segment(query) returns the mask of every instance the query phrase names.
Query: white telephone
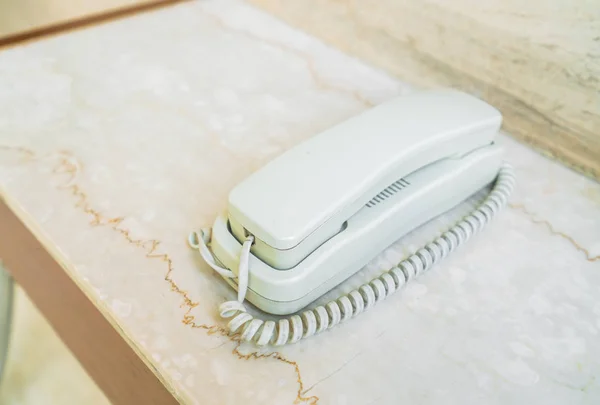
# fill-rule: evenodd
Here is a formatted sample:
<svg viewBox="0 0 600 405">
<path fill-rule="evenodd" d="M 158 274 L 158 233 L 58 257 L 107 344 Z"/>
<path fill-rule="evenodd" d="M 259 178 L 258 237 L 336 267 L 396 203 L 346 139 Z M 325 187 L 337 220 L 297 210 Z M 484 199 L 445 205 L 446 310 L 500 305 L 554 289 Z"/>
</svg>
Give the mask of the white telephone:
<svg viewBox="0 0 600 405">
<path fill-rule="evenodd" d="M 469 95 L 453 90 L 435 90 L 403 96 L 377 106 L 306 141 L 284 153 L 250 176 L 230 192 L 227 212 L 217 218 L 211 230 L 204 230 L 190 234 L 190 244 L 199 249 L 206 262 L 223 276 L 238 292 L 238 300 L 224 303 L 220 308 L 221 316 L 230 319 L 228 327 L 232 333 L 240 333 L 242 339 L 259 345 L 292 343 L 329 328 L 360 313 L 400 288 L 406 281 L 428 269 L 486 224 L 505 203 L 514 185 L 512 169 L 502 162 L 502 149 L 492 142 L 501 125 L 501 115 L 495 108 Z M 282 315 L 297 312 L 354 274 L 379 253 L 409 231 L 455 206 L 494 180 L 494 187 L 485 202 L 458 224 L 392 269 L 347 295 L 323 305 L 275 322 L 256 319 L 243 306 L 245 299 L 268 313 Z"/>
</svg>

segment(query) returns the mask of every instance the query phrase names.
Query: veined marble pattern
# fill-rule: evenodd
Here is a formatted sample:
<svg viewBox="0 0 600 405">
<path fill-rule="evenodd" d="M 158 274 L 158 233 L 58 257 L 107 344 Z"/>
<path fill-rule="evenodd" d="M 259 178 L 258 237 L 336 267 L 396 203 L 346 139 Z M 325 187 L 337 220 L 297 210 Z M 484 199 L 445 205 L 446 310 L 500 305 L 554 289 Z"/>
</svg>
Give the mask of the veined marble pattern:
<svg viewBox="0 0 600 405">
<path fill-rule="evenodd" d="M 591 404 L 600 401 L 600 186 L 502 136 L 500 140 L 517 171 L 518 183 L 512 204 L 490 227 L 438 267 L 407 286 L 404 291 L 356 319 L 297 345 L 254 353 L 253 347 L 239 345 L 222 334 L 216 306 L 236 294 L 185 245 L 189 230 L 208 225 L 225 206 L 228 191 L 256 168 L 296 143 L 371 106 L 412 88 L 236 0 L 189 3 L 17 48 L 0 53 L 0 188 L 2 197 L 25 220 L 86 293 L 135 346 L 177 398 L 186 403 L 219 404 L 376 404 L 489 403 Z M 472 205 L 472 201 L 400 240 L 330 295 L 341 293 L 387 268 L 447 226 Z"/>
<path fill-rule="evenodd" d="M 515 0 L 385 0 L 369 3 L 358 0 L 307 0 L 299 2 L 280 0 L 248 0 L 273 14 L 346 52 L 383 68 L 404 80 L 429 86 L 447 85 L 463 89 L 479 96 L 498 107 L 505 116 L 504 127 L 514 135 L 536 148 L 595 179 L 600 181 L 600 138 L 597 130 L 600 126 L 600 9 L 598 0 L 519 1 Z"/>
</svg>

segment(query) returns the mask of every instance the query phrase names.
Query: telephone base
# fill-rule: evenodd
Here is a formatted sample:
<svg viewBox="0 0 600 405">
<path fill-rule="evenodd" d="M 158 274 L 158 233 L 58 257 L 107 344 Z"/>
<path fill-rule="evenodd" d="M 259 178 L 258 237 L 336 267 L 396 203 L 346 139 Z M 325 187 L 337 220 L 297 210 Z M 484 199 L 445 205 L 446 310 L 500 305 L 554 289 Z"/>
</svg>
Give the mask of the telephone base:
<svg viewBox="0 0 600 405">
<path fill-rule="evenodd" d="M 278 315 L 290 314 L 300 310 L 350 277 L 376 256 L 405 234 L 454 207 L 495 179 L 502 163 L 502 152 L 499 146 L 492 144 L 475 150 L 459 159 L 448 158 L 429 165 L 403 178 L 411 185 L 372 206 L 367 205 L 349 220 L 346 228 L 320 246 L 293 268 L 282 270 L 273 268 L 251 253 L 249 261 L 249 281 L 246 299 L 265 312 Z M 242 245 L 231 232 L 226 215 L 220 215 L 213 224 L 211 249 L 216 259 L 233 272 L 237 272 Z M 232 278 L 225 278 L 236 290 L 238 286 Z"/>
</svg>

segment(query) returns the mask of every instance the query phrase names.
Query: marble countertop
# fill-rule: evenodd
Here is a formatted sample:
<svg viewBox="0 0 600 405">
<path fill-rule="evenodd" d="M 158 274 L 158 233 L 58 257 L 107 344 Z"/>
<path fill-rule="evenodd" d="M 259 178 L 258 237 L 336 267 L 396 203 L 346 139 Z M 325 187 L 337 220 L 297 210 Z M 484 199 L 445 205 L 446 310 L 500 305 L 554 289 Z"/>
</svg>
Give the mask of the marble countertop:
<svg viewBox="0 0 600 405">
<path fill-rule="evenodd" d="M 239 1 L 205 1 L 184 4 L 2 51 L 0 62 L 0 194 L 88 296 L 146 361 L 177 399 L 185 403 L 220 404 L 398 404 L 505 404 L 509 403 L 588 404 L 600 402 L 600 185 L 541 156 L 502 134 L 500 141 L 517 172 L 518 184 L 509 207 L 486 230 L 430 272 L 406 286 L 405 290 L 358 318 L 299 344 L 258 352 L 225 336 L 216 309 L 219 303 L 236 295 L 186 244 L 188 231 L 209 224 L 225 206 L 228 191 L 255 169 L 294 144 L 395 95 L 415 90 L 358 60 L 345 55 Z M 452 223 L 471 203 L 467 203 L 400 240 L 337 290 L 354 286 L 387 268 Z"/>
</svg>

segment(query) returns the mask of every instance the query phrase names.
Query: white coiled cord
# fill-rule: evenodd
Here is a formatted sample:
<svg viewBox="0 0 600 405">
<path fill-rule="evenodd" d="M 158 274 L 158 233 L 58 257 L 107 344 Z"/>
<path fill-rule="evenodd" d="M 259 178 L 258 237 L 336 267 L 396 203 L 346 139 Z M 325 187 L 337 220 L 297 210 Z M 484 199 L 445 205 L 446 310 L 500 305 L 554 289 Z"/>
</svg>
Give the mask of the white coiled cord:
<svg viewBox="0 0 600 405">
<path fill-rule="evenodd" d="M 219 306 L 220 317 L 230 320 L 227 326 L 231 334 L 241 333 L 241 341 L 253 342 L 259 346 L 270 344 L 277 346 L 294 343 L 330 328 L 360 314 L 400 289 L 408 281 L 429 269 L 465 242 L 474 234 L 482 229 L 506 203 L 515 183 L 513 168 L 505 162 L 500 170 L 492 190 L 484 201 L 470 214 L 436 239 L 388 271 L 347 294 L 326 304 L 305 311 L 301 314 L 281 319 L 277 322 L 258 319 L 249 314 L 243 304 L 248 286 L 249 258 L 253 237 L 249 236 L 243 244 L 237 277 L 231 270 L 218 266 L 208 246 L 210 242 L 210 229 L 204 229 L 199 232 L 192 232 L 189 237 L 189 244 L 198 250 L 206 262 L 223 277 L 238 278 L 238 300 L 225 302 Z"/>
</svg>

